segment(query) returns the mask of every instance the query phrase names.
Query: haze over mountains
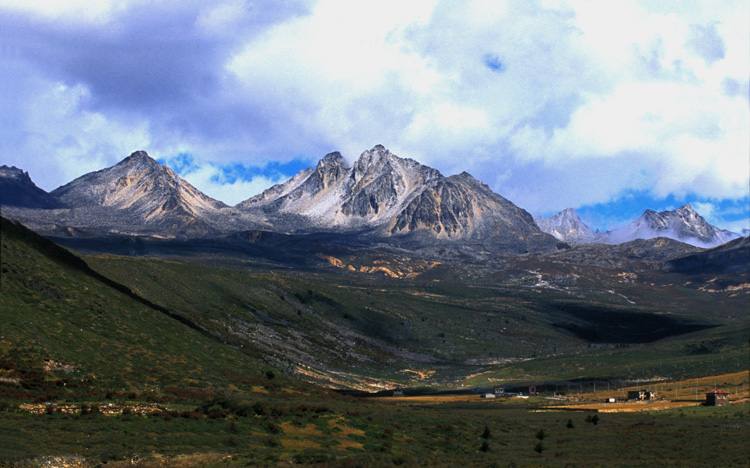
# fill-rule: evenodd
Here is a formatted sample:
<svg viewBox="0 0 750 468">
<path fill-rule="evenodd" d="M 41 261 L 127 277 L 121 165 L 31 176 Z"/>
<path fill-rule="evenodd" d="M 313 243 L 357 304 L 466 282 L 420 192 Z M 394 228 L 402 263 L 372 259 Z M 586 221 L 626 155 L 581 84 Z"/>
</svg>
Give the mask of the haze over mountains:
<svg viewBox="0 0 750 468">
<path fill-rule="evenodd" d="M 275 186 L 232 207 L 206 196 L 167 167 L 162 166 L 143 151 L 137 151 L 114 166 L 85 175 L 49 193 L 38 188 L 22 170 L 3 166 L 0 170 L 3 215 L 20 221 L 42 234 L 71 236 L 140 235 L 169 238 L 206 238 L 253 230 L 287 233 L 333 233 L 341 235 L 357 234 L 358 239 L 385 240 L 392 242 L 418 244 L 431 243 L 480 242 L 499 252 L 512 253 L 553 250 L 556 240 L 575 243 L 618 243 L 657 237 L 666 237 L 701 247 L 712 247 L 741 236 L 709 225 L 689 204 L 676 210 L 658 213 L 648 210 L 630 225 L 604 233 L 594 232 L 582 222 L 574 210 L 568 209 L 550 218 L 535 217 L 494 192 L 466 172 L 448 177 L 413 160 L 398 157 L 382 146 L 378 145 L 364 153 L 350 166 L 339 152 L 329 153 L 315 166 L 302 171 L 284 183 Z"/>
</svg>

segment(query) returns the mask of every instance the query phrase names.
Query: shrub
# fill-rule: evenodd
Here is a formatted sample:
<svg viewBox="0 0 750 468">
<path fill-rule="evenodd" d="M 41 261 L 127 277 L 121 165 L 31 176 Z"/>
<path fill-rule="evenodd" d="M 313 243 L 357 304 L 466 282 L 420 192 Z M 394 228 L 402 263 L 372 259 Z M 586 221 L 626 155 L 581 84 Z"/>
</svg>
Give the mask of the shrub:
<svg viewBox="0 0 750 468">
<path fill-rule="evenodd" d="M 535 445 L 534 450 L 535 451 L 540 454 L 546 449 L 542 443 L 540 442 Z"/>
<path fill-rule="evenodd" d="M 240 430 L 239 426 L 236 421 L 232 420 L 226 424 L 225 429 L 228 432 L 237 434 L 236 433 L 240 432 Z"/>
<path fill-rule="evenodd" d="M 14 411 L 18 409 L 18 404 L 16 404 L 6 400 L 0 400 L 0 411 Z"/>
<path fill-rule="evenodd" d="M 331 456 L 325 452 L 314 450 L 309 450 L 294 455 L 293 458 L 294 462 L 300 464 L 316 464 L 325 463 L 331 461 Z"/>
<path fill-rule="evenodd" d="M 266 407 L 263 403 L 259 402 L 255 402 L 252 406 L 252 409 L 256 415 L 260 416 L 264 416 L 268 414 L 268 411 Z"/>
<path fill-rule="evenodd" d="M 226 417 L 227 413 L 222 406 L 218 404 L 214 404 L 206 410 L 206 413 L 210 419 L 221 419 Z"/>
<path fill-rule="evenodd" d="M 489 439 L 491 436 L 491 432 L 487 425 L 485 425 L 484 429 L 481 435 L 481 437 L 485 439 Z"/>
<path fill-rule="evenodd" d="M 569 419 L 566 425 L 567 428 L 571 429 L 575 427 L 573 421 L 572 423 L 572 419 Z"/>
<path fill-rule="evenodd" d="M 272 434 L 277 434 L 281 432 L 281 429 L 275 424 L 271 421 L 266 421 L 264 425 L 264 429 L 268 432 Z"/>
<path fill-rule="evenodd" d="M 182 418 L 196 420 L 201 419 L 203 415 L 199 412 L 195 410 L 190 410 L 192 411 L 183 411 L 178 414 Z"/>
<path fill-rule="evenodd" d="M 489 445 L 487 441 L 483 441 L 481 446 L 479 450 L 483 452 L 488 452 L 489 450 Z"/>
<path fill-rule="evenodd" d="M 281 445 L 279 441 L 276 438 L 272 437 L 267 437 L 264 442 L 266 446 L 271 447 L 278 447 Z"/>
<path fill-rule="evenodd" d="M 547 436 L 546 431 L 545 433 L 544 429 L 540 429 L 535 435 L 535 437 L 541 441 L 542 440 Z"/>
</svg>

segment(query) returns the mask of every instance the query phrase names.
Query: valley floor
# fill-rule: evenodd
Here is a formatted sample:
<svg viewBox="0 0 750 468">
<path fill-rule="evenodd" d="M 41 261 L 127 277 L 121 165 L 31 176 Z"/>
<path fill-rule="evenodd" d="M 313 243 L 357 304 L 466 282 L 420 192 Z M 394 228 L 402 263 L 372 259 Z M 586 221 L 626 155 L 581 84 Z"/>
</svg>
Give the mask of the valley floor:
<svg viewBox="0 0 750 468">
<path fill-rule="evenodd" d="M 634 467 L 748 467 L 750 449 L 746 443 L 750 434 L 750 416 L 748 371 L 739 373 L 671 383 L 654 402 L 602 404 L 607 392 L 587 393 L 554 400 L 552 394 L 520 398 L 482 399 L 479 395 L 361 398 L 346 397 L 330 393 L 306 394 L 298 390 L 272 384 L 255 394 L 198 403 L 146 404 L 137 401 L 93 402 L 40 406 L 46 409 L 34 412 L 5 400 L 0 413 L 0 466 L 35 467 L 76 467 L 289 466 L 395 466 Z M 718 383 L 742 390 L 730 395 L 731 406 L 704 407 L 698 399 L 669 400 L 684 388 L 701 397 Z M 624 398 L 626 393 L 618 389 L 617 398 Z M 624 412 L 607 412 L 619 408 Z"/>
</svg>

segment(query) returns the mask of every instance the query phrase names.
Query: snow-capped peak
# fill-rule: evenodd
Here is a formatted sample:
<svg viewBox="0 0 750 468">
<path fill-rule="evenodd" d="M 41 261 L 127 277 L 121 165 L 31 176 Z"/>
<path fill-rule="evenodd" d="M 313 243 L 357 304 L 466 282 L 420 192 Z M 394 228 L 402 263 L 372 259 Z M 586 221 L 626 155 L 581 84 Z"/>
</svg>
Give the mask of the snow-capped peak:
<svg viewBox="0 0 750 468">
<path fill-rule="evenodd" d="M 552 235 L 559 240 L 570 242 L 582 243 L 591 242 L 595 240 L 595 234 L 586 224 L 582 222 L 575 210 L 571 208 L 567 208 L 551 217 L 547 218 L 540 216 L 533 218 L 542 231 Z"/>
<path fill-rule="evenodd" d="M 636 239 L 649 239 L 657 237 L 666 237 L 700 247 L 713 247 L 737 238 L 741 236 L 729 231 L 719 229 L 709 223 L 688 204 L 671 211 L 656 212 L 652 210 L 647 210 L 637 219 L 627 226 L 610 231 L 604 235 L 604 242 L 611 244 L 625 242 Z"/>
</svg>

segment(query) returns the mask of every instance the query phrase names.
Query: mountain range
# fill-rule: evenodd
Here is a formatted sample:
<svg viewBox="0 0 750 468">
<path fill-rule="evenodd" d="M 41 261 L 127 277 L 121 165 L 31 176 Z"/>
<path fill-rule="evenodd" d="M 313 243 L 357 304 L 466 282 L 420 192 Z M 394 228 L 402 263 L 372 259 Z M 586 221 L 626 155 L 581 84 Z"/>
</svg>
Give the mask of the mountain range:
<svg viewBox="0 0 750 468">
<path fill-rule="evenodd" d="M 438 245 L 473 245 L 490 252 L 513 254 L 528 252 L 554 251 L 557 242 L 614 244 L 639 239 L 666 237 L 701 247 L 712 247 L 741 236 L 712 226 L 688 205 L 675 210 L 658 213 L 648 210 L 630 225 L 604 233 L 594 232 L 582 222 L 574 210 L 568 209 L 550 218 L 536 217 L 491 190 L 466 172 L 446 177 L 436 170 L 410 159 L 397 157 L 380 144 L 365 152 L 350 166 L 339 152 L 327 154 L 313 167 L 303 170 L 287 181 L 231 207 L 202 193 L 167 167 L 160 164 L 143 151 L 137 151 L 114 166 L 82 176 L 48 193 L 36 186 L 27 173 L 14 167 L 2 166 L 0 170 L 0 200 L 4 216 L 17 220 L 45 235 L 72 237 L 98 237 L 115 235 L 148 236 L 159 238 L 212 238 L 250 231 L 302 234 L 330 234 L 347 237 L 354 242 L 415 248 Z"/>
<path fill-rule="evenodd" d="M 594 243 L 617 244 L 638 239 L 651 239 L 659 237 L 663 237 L 672 239 L 699 247 L 708 248 L 717 246 L 741 237 L 740 235 L 729 231 L 720 229 L 710 224 L 688 204 L 675 210 L 658 212 L 647 210 L 638 218 L 626 226 L 602 233 L 593 231 L 582 221 L 574 210 L 569 208 L 549 218 L 535 217 L 536 224 L 545 232 L 552 235 L 558 240 L 576 243 Z"/>
</svg>

